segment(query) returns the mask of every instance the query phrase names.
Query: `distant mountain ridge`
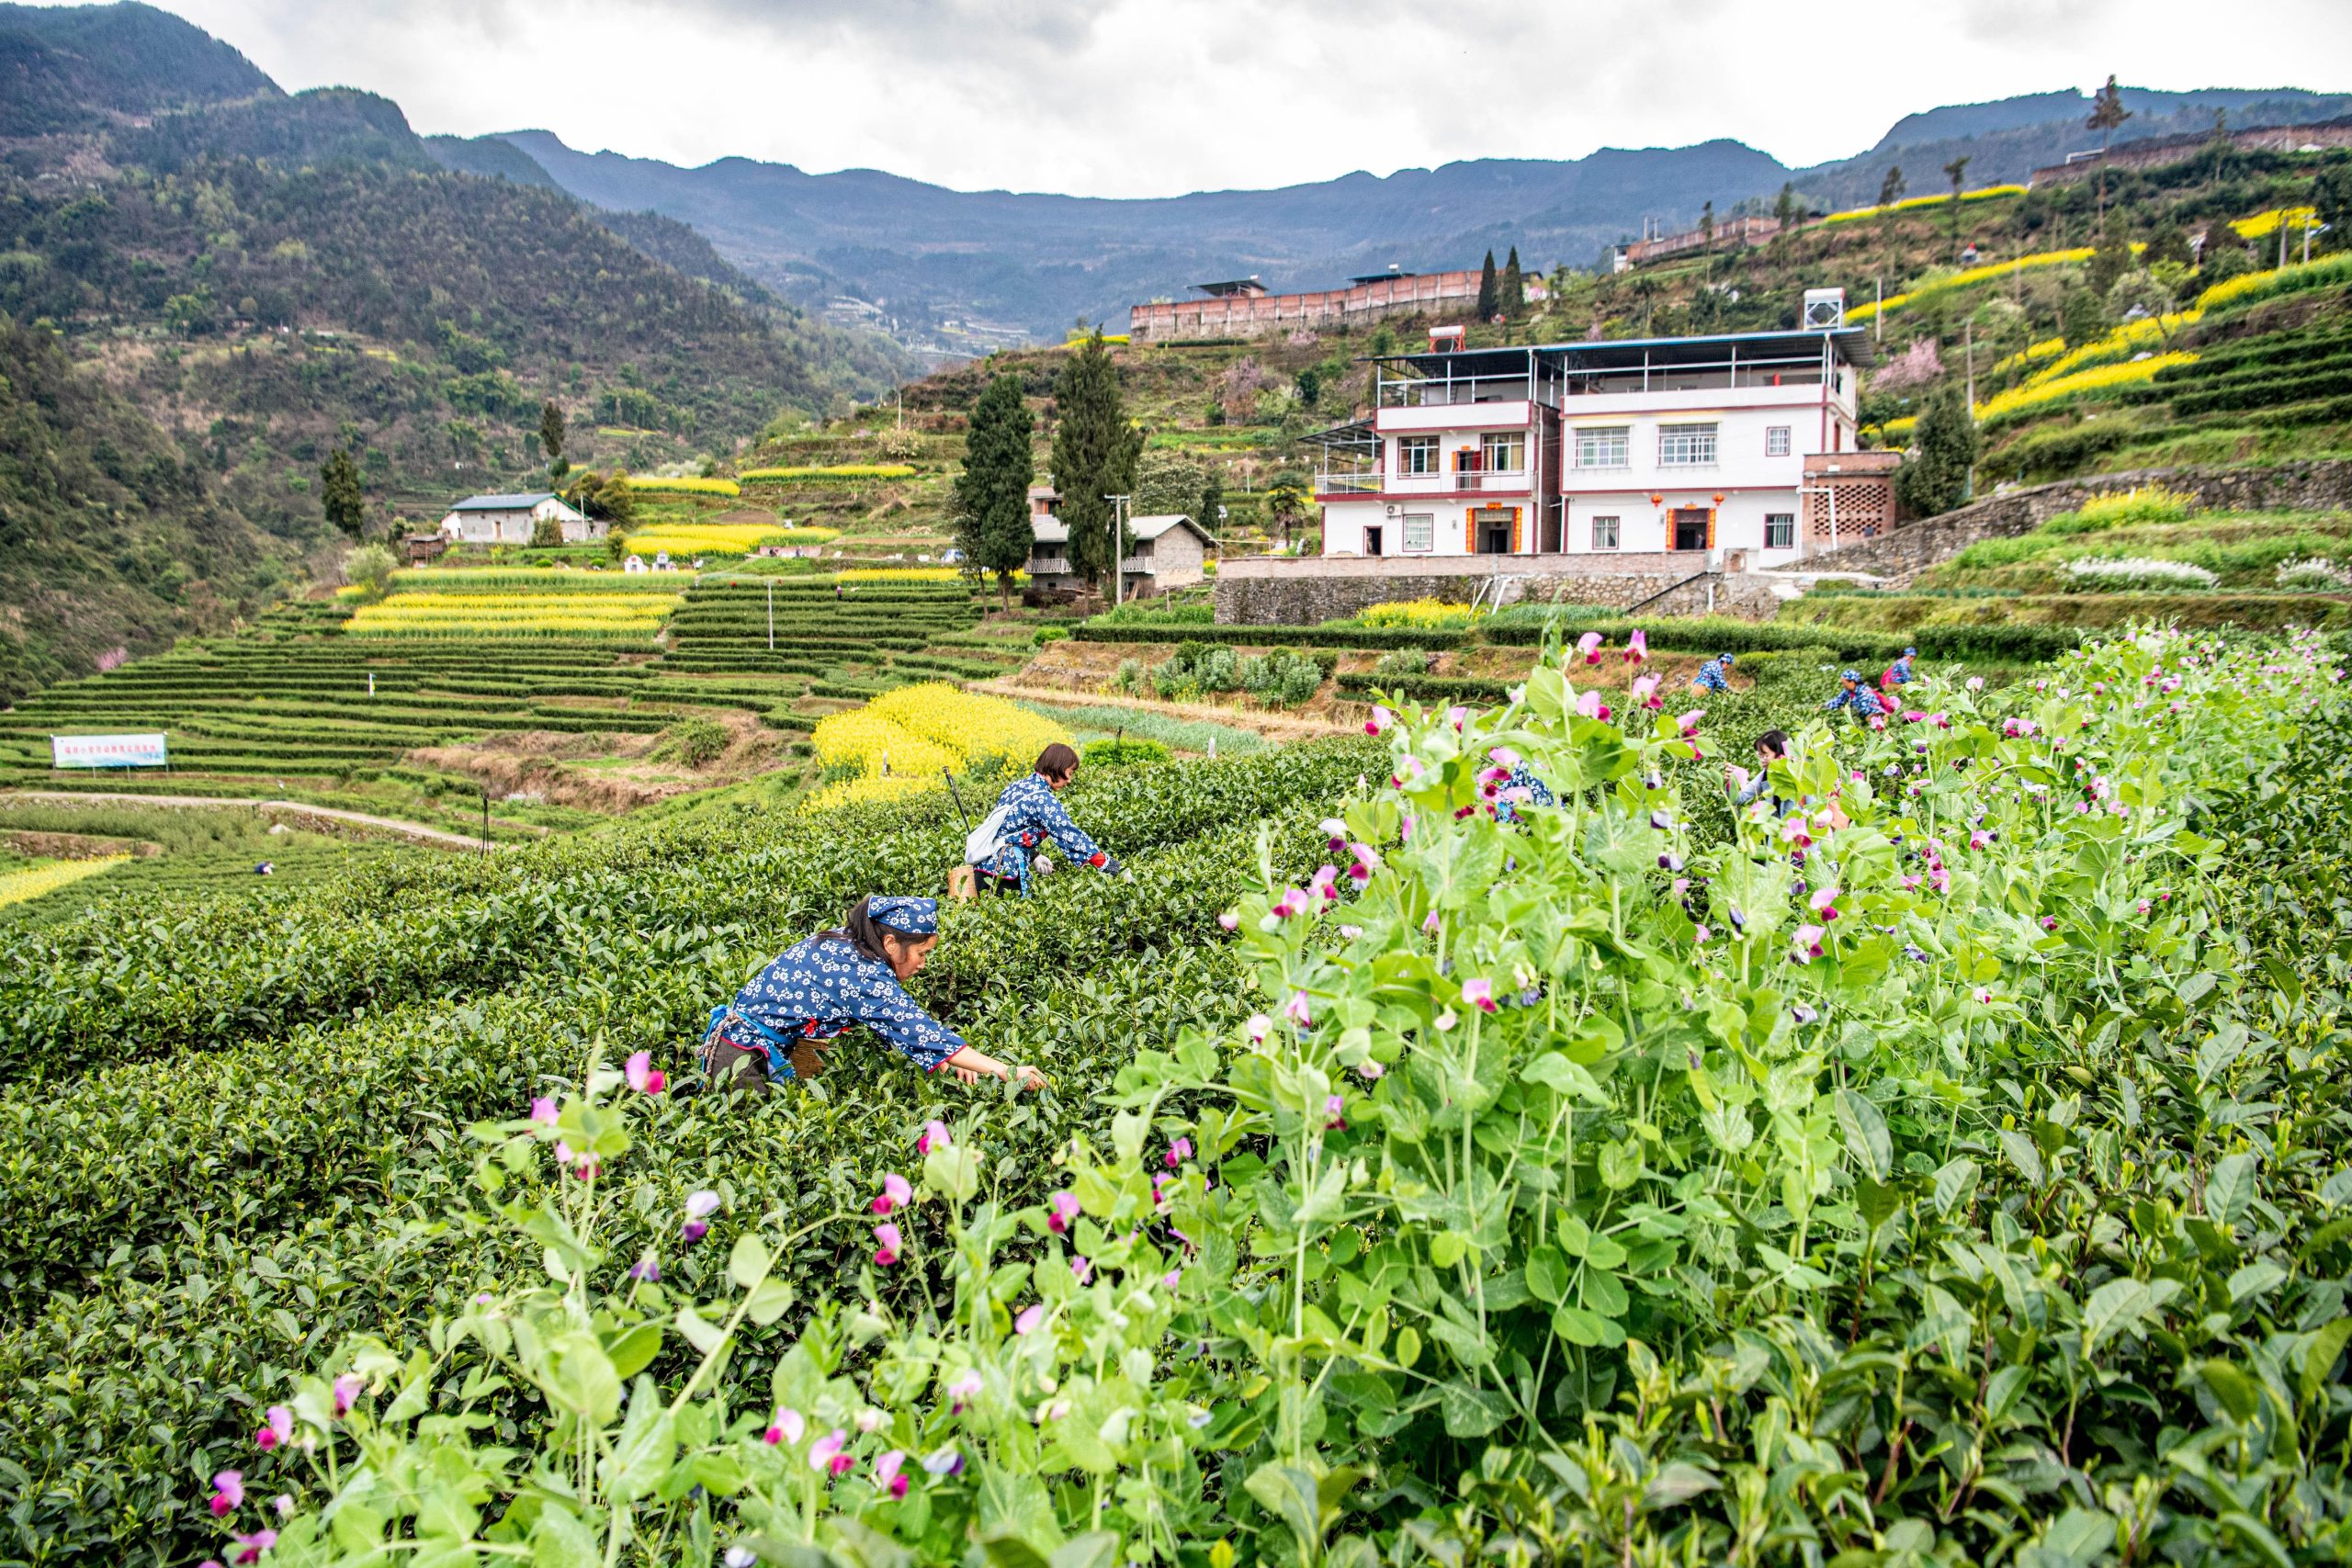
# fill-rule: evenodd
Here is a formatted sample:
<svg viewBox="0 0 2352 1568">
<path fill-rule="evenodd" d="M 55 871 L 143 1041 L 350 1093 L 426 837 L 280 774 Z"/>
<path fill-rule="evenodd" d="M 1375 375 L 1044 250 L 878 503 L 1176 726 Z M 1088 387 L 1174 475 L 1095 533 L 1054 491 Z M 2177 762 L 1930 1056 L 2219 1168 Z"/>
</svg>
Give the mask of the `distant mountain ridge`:
<svg viewBox="0 0 2352 1568">
<path fill-rule="evenodd" d="M 1275 288 L 1329 288 L 1354 272 L 1470 265 L 1487 247 L 1519 246 L 1529 265 L 1590 265 L 1608 243 L 1639 234 L 1645 219 L 1687 227 L 1709 202 L 1721 214 L 1743 200 L 1768 200 L 1787 182 L 1813 204 L 1842 208 L 1873 197 L 1888 167 L 1900 164 L 1914 194 L 1941 188 L 1943 165 L 1965 154 L 1970 186 L 2018 180 L 2097 141 L 2083 126 L 2091 96 L 2065 89 L 1906 115 L 1867 152 L 1798 170 L 1739 141 L 1718 140 L 1674 149 L 1604 149 L 1577 160 L 1478 160 L 1264 190 L 1204 191 L 1174 197 L 1115 199 L 1001 191 L 959 192 L 868 169 L 813 175 L 792 165 L 729 157 L 693 169 L 608 152 L 582 152 L 546 130 L 519 130 L 463 144 L 503 142 L 520 151 L 564 189 L 604 209 L 654 210 L 695 227 L 733 264 L 785 296 L 813 303 L 838 290 L 886 306 L 891 314 L 922 322 L 988 317 L 1051 338 L 1077 316 L 1121 322 L 1127 303 L 1179 292 L 1202 278 L 1261 275 Z M 2209 127 L 2217 109 L 2235 123 L 2306 123 L 2352 112 L 2352 96 L 2289 89 L 2125 90 L 2128 119 L 2117 142 Z"/>
</svg>

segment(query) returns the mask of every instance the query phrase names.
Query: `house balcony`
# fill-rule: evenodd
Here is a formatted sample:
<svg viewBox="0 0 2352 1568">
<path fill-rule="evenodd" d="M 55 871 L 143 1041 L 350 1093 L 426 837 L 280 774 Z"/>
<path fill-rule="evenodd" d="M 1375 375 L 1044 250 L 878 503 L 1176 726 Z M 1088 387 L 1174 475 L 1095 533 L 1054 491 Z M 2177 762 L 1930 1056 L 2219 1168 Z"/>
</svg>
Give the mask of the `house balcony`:
<svg viewBox="0 0 2352 1568">
<path fill-rule="evenodd" d="M 1314 485 L 1314 492 L 1318 495 L 1331 496 L 1376 495 L 1382 491 L 1385 476 L 1379 472 L 1327 472 L 1317 474 Z"/>
<path fill-rule="evenodd" d="M 1525 468 L 1512 469 L 1466 469 L 1455 471 L 1451 477 L 1453 490 L 1457 492 L 1482 491 L 1526 491 L 1530 487 L 1530 476 Z"/>
<path fill-rule="evenodd" d="M 1155 570 L 1154 558 L 1149 557 L 1130 557 L 1122 560 L 1120 567 L 1121 574 L 1148 576 L 1153 575 Z"/>
</svg>

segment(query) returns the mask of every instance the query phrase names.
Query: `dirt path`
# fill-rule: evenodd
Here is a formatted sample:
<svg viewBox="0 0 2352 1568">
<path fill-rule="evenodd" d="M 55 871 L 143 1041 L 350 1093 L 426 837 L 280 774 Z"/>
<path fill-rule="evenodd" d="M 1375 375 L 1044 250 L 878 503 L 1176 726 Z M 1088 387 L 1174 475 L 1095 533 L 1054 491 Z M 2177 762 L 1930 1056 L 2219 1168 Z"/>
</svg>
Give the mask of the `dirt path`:
<svg viewBox="0 0 2352 1568">
<path fill-rule="evenodd" d="M 1355 726 L 1329 720 L 1285 716 L 1269 712 L 1203 704 L 1183 704 L 1104 694 L 1026 685 L 999 680 L 967 683 L 967 690 L 1004 698 L 1069 706 L 1117 707 L 1189 721 L 1204 721 L 1252 730 L 1276 740 L 1308 739 L 1346 732 Z"/>
<path fill-rule="evenodd" d="M 254 807 L 297 815 L 330 818 L 390 832 L 447 847 L 480 850 L 481 839 L 421 825 L 339 808 L 256 798 L 170 795 L 115 793 L 0 791 L 0 801 L 69 805 L 91 802 L 186 807 Z"/>
</svg>

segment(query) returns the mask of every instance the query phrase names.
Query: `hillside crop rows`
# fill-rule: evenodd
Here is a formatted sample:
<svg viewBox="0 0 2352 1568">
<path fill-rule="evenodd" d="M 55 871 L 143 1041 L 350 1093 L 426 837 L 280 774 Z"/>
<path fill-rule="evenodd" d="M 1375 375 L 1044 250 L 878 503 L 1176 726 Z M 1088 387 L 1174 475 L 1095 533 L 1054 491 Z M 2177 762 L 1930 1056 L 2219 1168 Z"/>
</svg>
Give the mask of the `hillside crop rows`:
<svg viewBox="0 0 2352 1568">
<path fill-rule="evenodd" d="M 955 908 L 917 994 L 978 1043 L 1054 1076 L 1048 1098 L 978 1096 L 865 1047 L 816 1085 L 734 1108 L 579 1076 L 639 1049 L 676 1081 L 710 1002 L 859 892 L 933 887 L 961 833 L 938 798 L 788 818 L 737 809 L 605 831 L 485 862 L 395 856 L 270 911 L 210 905 L 36 932 L 0 995 L 0 1453 L 21 1471 L 7 1555 L 176 1562 L 276 1529 L 275 1562 L 354 1560 L 383 1537 L 560 1556 L 571 1540 L 638 1562 L 790 1556 L 796 1540 L 860 1561 L 960 1562 L 977 1535 L 1105 1561 L 1456 1560 L 1513 1538 L 1555 1562 L 2321 1562 L 2352 1519 L 2346 1468 L 2343 975 L 2352 939 L 2343 852 L 2352 804 L 2334 672 L 2312 642 L 2230 648 L 2152 633 L 2079 653 L 1999 694 L 1929 681 L 1885 729 L 1806 724 L 1811 699 L 1776 685 L 1711 703 L 1701 719 L 1596 714 L 1624 696 L 1616 669 L 1546 668 L 1508 710 L 1374 716 L 1383 737 L 1082 778 L 1071 808 L 1136 874 L 1050 878 L 1041 897 Z M 1725 807 L 1720 770 L 1770 724 L 1801 731 L 1791 819 Z M 1511 828 L 1488 816 L 1505 756 L 1527 760 L 1562 795 Z M 535 1349 L 562 1337 L 613 1393 L 591 1396 Z M 231 1467 L 253 1495 L 214 1525 L 202 1480 Z M 270 1404 L 322 1453 L 254 1446 Z M 680 1238 L 681 1204 L 709 1190 L 708 1241 Z M 878 1229 L 871 1201 L 895 1168 L 915 1180 Z M 357 1437 L 377 1479 L 349 1490 Z"/>
</svg>

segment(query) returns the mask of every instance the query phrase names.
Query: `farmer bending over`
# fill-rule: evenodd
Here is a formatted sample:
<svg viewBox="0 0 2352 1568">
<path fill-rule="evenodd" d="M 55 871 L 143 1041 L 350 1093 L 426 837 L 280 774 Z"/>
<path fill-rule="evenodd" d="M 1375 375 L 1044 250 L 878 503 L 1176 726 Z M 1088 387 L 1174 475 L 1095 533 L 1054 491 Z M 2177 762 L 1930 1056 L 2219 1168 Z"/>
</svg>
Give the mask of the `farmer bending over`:
<svg viewBox="0 0 2352 1568">
<path fill-rule="evenodd" d="M 1736 663 L 1736 654 L 1727 652 L 1702 663 L 1690 683 L 1692 690 L 1728 694 L 1730 690 L 1725 675 Z"/>
<path fill-rule="evenodd" d="M 1043 1088 L 1047 1080 L 1033 1067 L 1014 1068 L 978 1051 L 927 1014 L 901 985 L 924 966 L 938 930 L 938 902 L 929 897 L 870 897 L 853 905 L 840 928 L 826 931 L 792 946 L 744 986 L 732 1003 L 714 1010 L 700 1051 L 703 1068 L 715 1086 L 755 1089 L 763 1094 L 778 1080 L 818 1077 L 835 1038 L 861 1023 L 928 1073 L 947 1067 L 970 1085 L 983 1077 L 1019 1077 L 1023 1089 Z"/>
<path fill-rule="evenodd" d="M 1114 876 L 1121 866 L 1078 827 L 1055 795 L 1073 780 L 1080 760 L 1069 745 L 1057 742 L 1043 749 L 1031 773 L 1005 787 L 990 813 L 966 841 L 966 859 L 974 868 L 983 891 L 1030 893 L 1032 870 L 1050 871 L 1050 863 L 1038 851 L 1048 838 L 1075 862 L 1081 862 Z"/>
<path fill-rule="evenodd" d="M 1906 647 L 1900 657 L 1892 662 L 1885 674 L 1883 686 L 1887 691 L 1910 682 L 1915 679 L 1912 665 L 1917 652 L 1916 647 Z"/>
<path fill-rule="evenodd" d="M 1861 683 L 1858 672 L 1850 668 L 1844 671 L 1839 678 L 1843 688 L 1824 705 L 1824 711 L 1833 711 L 1842 707 L 1847 708 L 1857 721 L 1865 721 L 1883 714 L 1885 709 L 1874 693 Z"/>
</svg>

